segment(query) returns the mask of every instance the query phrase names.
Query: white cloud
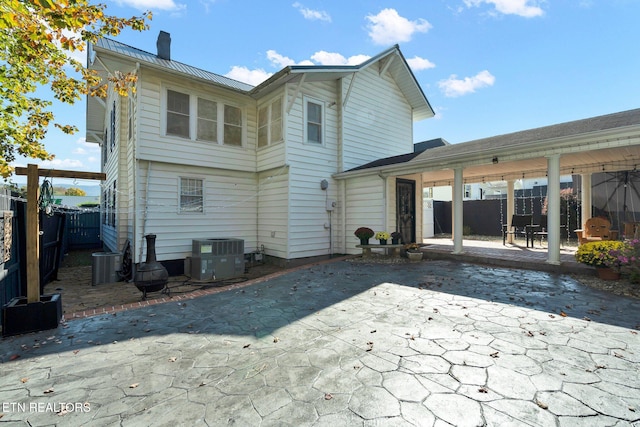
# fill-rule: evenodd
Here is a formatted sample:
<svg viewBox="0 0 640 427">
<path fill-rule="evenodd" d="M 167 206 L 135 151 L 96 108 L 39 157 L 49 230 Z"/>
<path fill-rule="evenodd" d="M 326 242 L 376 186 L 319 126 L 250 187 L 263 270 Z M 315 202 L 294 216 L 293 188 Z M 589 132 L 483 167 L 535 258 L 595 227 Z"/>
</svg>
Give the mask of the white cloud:
<svg viewBox="0 0 640 427">
<path fill-rule="evenodd" d="M 376 15 L 369 15 L 365 18 L 371 23 L 368 25 L 369 31 L 369 35 L 374 43 L 380 45 L 396 44 L 397 43 L 410 41 L 414 33 L 419 32 L 426 32 L 433 27 L 429 22 L 423 19 L 412 21 L 400 16 L 395 9 L 384 9 Z"/>
<path fill-rule="evenodd" d="M 456 75 L 451 75 L 448 79 L 438 82 L 438 85 L 447 97 L 455 97 L 464 95 L 475 92 L 478 89 L 485 87 L 491 86 L 495 83 L 495 78 L 489 71 L 485 70 L 471 77 L 466 77 L 463 79 L 458 79 Z"/>
<path fill-rule="evenodd" d="M 359 54 L 347 58 L 338 53 L 319 51 L 313 54 L 310 59 L 302 60 L 298 62 L 273 50 L 268 50 L 266 54 L 267 59 L 270 61 L 271 65 L 279 69 L 293 65 L 357 65 L 369 59 L 370 56 Z M 239 81 L 253 85 L 258 85 L 267 79 L 273 74 L 261 69 L 256 69 L 252 70 L 244 66 L 233 66 L 229 72 L 225 76 Z"/>
<path fill-rule="evenodd" d="M 435 68 L 435 64 L 427 59 L 416 56 L 412 58 L 407 59 L 407 62 L 413 71 L 419 71 L 432 68 Z"/>
<path fill-rule="evenodd" d="M 84 164 L 81 160 L 68 158 L 64 159 L 59 159 L 55 158 L 52 160 L 45 160 L 40 163 L 40 167 L 45 168 L 55 169 L 72 170 L 85 170 L 86 168 Z"/>
<path fill-rule="evenodd" d="M 498 13 L 510 15 L 511 14 L 528 18 L 540 16 L 544 14 L 543 9 L 538 6 L 539 2 L 538 0 L 464 0 L 465 5 L 468 7 L 477 7 L 484 3 L 493 5 Z"/>
<path fill-rule="evenodd" d="M 331 16 L 327 12 L 323 11 L 319 11 L 306 8 L 300 3 L 296 2 L 292 6 L 297 9 L 298 9 L 305 19 L 310 20 L 318 20 L 328 22 L 332 22 Z"/>
<path fill-rule="evenodd" d="M 283 68 L 290 65 L 295 65 L 295 61 L 292 59 L 287 57 L 280 54 L 274 50 L 267 50 L 267 58 L 273 66 L 275 66 L 279 68 Z"/>
<path fill-rule="evenodd" d="M 116 0 L 116 3 L 120 5 L 125 5 L 141 10 L 159 10 L 176 11 L 180 11 L 186 9 L 186 4 L 177 3 L 172 0 Z"/>
<path fill-rule="evenodd" d="M 261 83 L 270 77 L 273 73 L 269 73 L 262 69 L 251 70 L 246 67 L 242 66 L 233 66 L 229 72 L 225 76 L 233 79 L 239 81 L 255 86 Z"/>
</svg>

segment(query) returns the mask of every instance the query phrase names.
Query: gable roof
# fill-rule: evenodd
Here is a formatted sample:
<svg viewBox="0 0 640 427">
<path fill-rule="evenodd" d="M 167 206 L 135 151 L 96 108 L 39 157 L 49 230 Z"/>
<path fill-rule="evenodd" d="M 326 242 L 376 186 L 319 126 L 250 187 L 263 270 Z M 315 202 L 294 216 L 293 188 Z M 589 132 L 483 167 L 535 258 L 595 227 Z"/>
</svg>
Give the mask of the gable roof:
<svg viewBox="0 0 640 427">
<path fill-rule="evenodd" d="M 291 65 L 284 68 L 256 87 L 251 91 L 252 95 L 267 93 L 286 83 L 300 81 L 304 75 L 305 81 L 314 81 L 333 80 L 350 75 L 378 63 L 383 63 L 381 68 L 386 70 L 394 79 L 413 110 L 413 119 L 417 121 L 435 116 L 434 111 L 417 81 L 397 44 L 388 49 L 360 64 L 356 65 L 323 66 L 315 65 Z"/>
<path fill-rule="evenodd" d="M 384 60 L 384 67 L 393 77 L 405 97 L 413 109 L 414 120 L 421 120 L 434 116 L 434 112 L 397 44 L 392 47 L 358 65 L 340 65 L 334 66 L 312 65 L 292 65 L 284 68 L 257 86 L 247 84 L 173 60 L 162 59 L 155 54 L 106 38 L 102 38 L 94 45 L 90 45 L 88 55 L 91 63 L 92 50 L 99 51 L 107 51 L 122 58 L 139 62 L 156 69 L 177 73 L 218 85 L 256 97 L 270 92 L 283 84 L 294 81 L 299 81 L 304 74 L 306 81 L 315 81 L 335 79 L 347 76 Z"/>
</svg>

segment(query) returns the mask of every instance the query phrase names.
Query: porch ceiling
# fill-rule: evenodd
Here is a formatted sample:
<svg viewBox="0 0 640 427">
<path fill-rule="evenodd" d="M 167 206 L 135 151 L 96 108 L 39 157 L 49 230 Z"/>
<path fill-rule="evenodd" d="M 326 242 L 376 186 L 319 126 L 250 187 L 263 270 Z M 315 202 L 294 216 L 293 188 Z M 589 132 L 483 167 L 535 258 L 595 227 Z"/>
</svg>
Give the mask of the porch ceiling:
<svg viewBox="0 0 640 427">
<path fill-rule="evenodd" d="M 404 162 L 397 162 L 364 168 L 357 168 L 334 175 L 337 180 L 374 174 L 380 176 L 404 176 L 421 174 L 424 186 L 445 186 L 453 184 L 454 170 L 462 169 L 464 183 L 471 183 L 543 177 L 547 175 L 548 158 L 560 156 L 560 173 L 564 175 L 592 173 L 606 171 L 634 170 L 640 166 L 640 108 L 612 114 L 466 142 L 436 147 L 426 150 Z"/>
<path fill-rule="evenodd" d="M 561 175 L 566 175 L 609 171 L 632 170 L 640 167 L 640 145 L 612 148 L 605 148 L 591 151 L 565 154 L 561 156 L 560 161 Z M 465 183 L 472 183 L 545 177 L 547 173 L 547 158 L 542 156 L 518 160 L 504 160 L 497 156 L 499 163 L 485 163 L 466 166 L 463 169 L 463 179 Z M 427 167 L 421 172 L 423 184 L 429 187 L 433 186 L 452 185 L 454 177 L 454 167 L 442 168 L 433 168 Z"/>
</svg>

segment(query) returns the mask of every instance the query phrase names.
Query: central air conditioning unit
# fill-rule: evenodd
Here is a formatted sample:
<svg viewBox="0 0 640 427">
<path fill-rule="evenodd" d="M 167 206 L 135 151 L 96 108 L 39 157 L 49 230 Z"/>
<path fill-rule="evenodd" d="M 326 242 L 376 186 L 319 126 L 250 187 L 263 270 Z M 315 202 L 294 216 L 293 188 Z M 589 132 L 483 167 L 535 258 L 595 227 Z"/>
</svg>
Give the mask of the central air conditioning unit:
<svg viewBox="0 0 640 427">
<path fill-rule="evenodd" d="M 197 280 L 220 280 L 234 278 L 243 274 L 245 270 L 244 249 L 244 240 L 232 238 L 218 238 L 214 239 L 202 239 L 192 240 L 192 256 L 185 259 L 185 275 Z"/>
</svg>

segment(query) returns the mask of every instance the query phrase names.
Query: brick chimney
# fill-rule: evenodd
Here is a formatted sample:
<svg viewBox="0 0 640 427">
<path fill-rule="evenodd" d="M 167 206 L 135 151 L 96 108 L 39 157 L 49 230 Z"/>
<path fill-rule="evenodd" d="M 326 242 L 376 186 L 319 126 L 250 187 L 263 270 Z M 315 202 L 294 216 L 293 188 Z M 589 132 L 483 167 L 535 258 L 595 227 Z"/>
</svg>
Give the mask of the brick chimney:
<svg viewBox="0 0 640 427">
<path fill-rule="evenodd" d="M 164 31 L 160 31 L 157 41 L 157 56 L 162 59 L 171 60 L 170 49 L 171 45 L 171 41 L 170 34 Z"/>
</svg>

